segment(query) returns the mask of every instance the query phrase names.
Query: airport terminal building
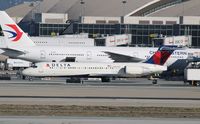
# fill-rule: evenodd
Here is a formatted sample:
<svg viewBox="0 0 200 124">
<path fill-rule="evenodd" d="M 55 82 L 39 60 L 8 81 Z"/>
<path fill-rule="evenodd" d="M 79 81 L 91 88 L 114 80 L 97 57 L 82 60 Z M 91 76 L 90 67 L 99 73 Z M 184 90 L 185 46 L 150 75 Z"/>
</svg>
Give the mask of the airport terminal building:
<svg viewBox="0 0 200 124">
<path fill-rule="evenodd" d="M 88 33 L 89 37 L 93 37 L 93 38 L 107 35 L 122 34 L 126 33 L 128 34 L 132 34 L 132 45 L 151 46 L 153 38 L 169 36 L 188 35 L 192 35 L 192 47 L 200 47 L 200 0 L 32 0 L 34 1 L 26 0 L 19 0 L 22 2 L 19 2 L 13 6 L 6 9 L 7 13 L 27 32 L 33 36 L 48 36 L 64 34 L 69 34 Z M 17 1 L 15 0 L 8 0 L 11 1 Z"/>
</svg>

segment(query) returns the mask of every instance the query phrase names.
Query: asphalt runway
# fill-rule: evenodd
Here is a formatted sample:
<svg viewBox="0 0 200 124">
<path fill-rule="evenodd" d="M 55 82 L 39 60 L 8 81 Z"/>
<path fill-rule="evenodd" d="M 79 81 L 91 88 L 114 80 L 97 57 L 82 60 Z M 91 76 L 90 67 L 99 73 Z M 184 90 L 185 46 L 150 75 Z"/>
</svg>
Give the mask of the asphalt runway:
<svg viewBox="0 0 200 124">
<path fill-rule="evenodd" d="M 1 117 L 0 119 L 0 123 L 3 124 L 199 124 L 200 119 L 185 119 L 167 118 L 169 119 L 163 118 L 158 119 L 154 118 L 155 119 L 149 118 L 107 118 L 97 117 L 99 118 L 93 117 L 88 117 L 84 118 L 80 117 Z"/>
<path fill-rule="evenodd" d="M 97 105 L 106 106 L 143 106 L 176 107 L 200 107 L 200 87 L 192 87 L 184 84 L 180 81 L 168 81 L 160 80 L 158 85 L 152 85 L 150 80 L 145 79 L 140 79 L 121 81 L 123 80 L 113 81 L 110 83 L 102 83 L 99 81 L 87 81 L 82 84 L 65 84 L 65 80 L 61 79 L 41 80 L 35 80 L 31 81 L 14 79 L 10 81 L 0 81 L 0 104 L 9 104 L 42 105 L 84 105 L 99 106 Z"/>
</svg>

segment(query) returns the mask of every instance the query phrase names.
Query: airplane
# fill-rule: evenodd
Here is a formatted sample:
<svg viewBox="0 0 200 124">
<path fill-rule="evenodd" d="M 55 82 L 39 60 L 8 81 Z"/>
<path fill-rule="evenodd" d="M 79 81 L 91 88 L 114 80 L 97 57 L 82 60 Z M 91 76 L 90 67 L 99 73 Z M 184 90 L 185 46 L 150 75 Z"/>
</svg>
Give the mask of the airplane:
<svg viewBox="0 0 200 124">
<path fill-rule="evenodd" d="M 70 83 L 71 82 L 76 81 L 80 82 L 82 77 L 90 77 L 101 78 L 103 83 L 104 82 L 108 82 L 110 81 L 110 77 L 127 78 L 134 77 L 139 77 L 148 75 L 156 73 L 160 73 L 167 70 L 167 66 L 163 66 L 164 64 L 173 52 L 176 49 L 164 47 L 160 47 L 154 54 L 151 58 L 146 61 L 142 63 L 79 63 L 59 62 L 45 62 L 37 63 L 32 67 L 30 67 L 22 71 L 22 74 L 26 76 L 37 77 L 71 77 Z M 68 79 L 66 82 L 69 81 Z"/>
<path fill-rule="evenodd" d="M 72 46 L 68 47 L 60 46 L 38 46 L 26 35 L 4 11 L 0 11 L 0 22 L 6 41 L 6 47 L 0 49 L 4 51 L 2 54 L 10 57 L 11 58 L 15 58 L 29 61 L 34 62 L 106 62 L 142 62 L 149 58 L 154 54 L 157 48 L 142 47 L 84 47 L 76 46 L 72 47 Z M 188 58 L 195 57 L 200 57 L 200 49 L 188 49 L 181 50 L 176 50 L 165 64 L 171 69 L 183 69 L 187 66 L 188 62 Z"/>
<path fill-rule="evenodd" d="M 22 59 L 25 60 L 33 62 L 46 62 L 46 61 L 50 62 L 54 61 L 55 62 L 105 62 L 121 62 L 129 60 L 129 61 L 133 61 L 138 62 L 142 60 L 144 59 L 142 59 L 134 57 L 134 56 L 138 56 L 138 51 L 146 52 L 147 53 L 149 52 L 149 48 L 139 48 L 119 47 L 81 47 L 79 46 L 75 47 L 69 46 L 71 47 L 61 46 L 37 46 L 18 26 L 7 14 L 6 12 L 2 11 L 0 11 L 0 22 L 6 42 L 6 47 L 0 49 L 4 50 L 3 55 L 6 55 L 12 58 Z M 141 54 L 142 58 L 145 58 L 144 54 Z M 154 48 L 156 52 L 156 50 L 158 48 Z M 123 59 L 125 58 L 126 60 Z"/>
</svg>

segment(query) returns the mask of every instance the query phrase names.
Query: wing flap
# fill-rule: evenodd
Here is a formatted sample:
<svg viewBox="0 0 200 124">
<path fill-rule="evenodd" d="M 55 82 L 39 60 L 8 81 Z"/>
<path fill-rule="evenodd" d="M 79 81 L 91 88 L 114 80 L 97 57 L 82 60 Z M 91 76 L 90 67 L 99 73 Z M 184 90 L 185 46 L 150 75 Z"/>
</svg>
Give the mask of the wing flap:
<svg viewBox="0 0 200 124">
<path fill-rule="evenodd" d="M 110 58 L 114 60 L 114 62 L 141 62 L 145 60 L 140 58 L 124 55 L 120 54 L 111 52 L 104 51 L 106 52 L 103 52 L 107 54 L 111 57 Z"/>
<path fill-rule="evenodd" d="M 22 55 L 27 53 L 20 51 L 12 49 L 6 48 L 1 48 L 4 52 L 0 54 L 2 54 L 8 56 L 17 56 Z"/>
</svg>

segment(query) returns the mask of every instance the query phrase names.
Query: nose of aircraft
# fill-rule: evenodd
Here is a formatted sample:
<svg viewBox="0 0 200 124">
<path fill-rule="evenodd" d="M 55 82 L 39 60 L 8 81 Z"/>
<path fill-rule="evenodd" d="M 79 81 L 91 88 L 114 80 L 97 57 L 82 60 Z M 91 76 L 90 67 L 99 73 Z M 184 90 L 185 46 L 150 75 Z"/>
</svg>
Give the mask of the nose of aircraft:
<svg viewBox="0 0 200 124">
<path fill-rule="evenodd" d="M 32 71 L 31 70 L 33 69 L 30 68 L 26 68 L 28 69 L 24 69 L 22 72 L 23 75 L 28 76 L 32 76 Z"/>
</svg>

